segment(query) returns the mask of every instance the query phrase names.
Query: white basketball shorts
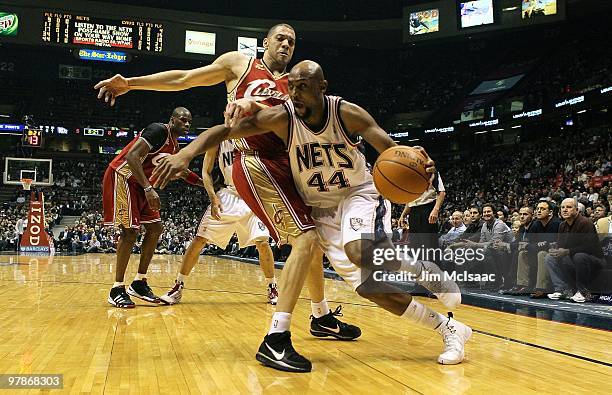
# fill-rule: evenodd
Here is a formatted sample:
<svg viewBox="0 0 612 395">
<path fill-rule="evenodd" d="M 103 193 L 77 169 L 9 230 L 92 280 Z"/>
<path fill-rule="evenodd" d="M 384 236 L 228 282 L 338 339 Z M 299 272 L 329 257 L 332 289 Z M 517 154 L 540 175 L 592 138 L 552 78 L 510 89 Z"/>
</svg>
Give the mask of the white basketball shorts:
<svg viewBox="0 0 612 395">
<path fill-rule="evenodd" d="M 220 215 L 222 220 L 213 219 L 211 215 L 211 206 L 208 207 L 201 220 L 198 228 L 197 235 L 207 239 L 209 243 L 214 244 L 222 248 L 226 248 L 234 233 L 236 233 L 240 247 L 244 247 L 254 245 L 256 241 L 263 240 L 268 240 L 270 236 L 267 228 L 240 197 L 237 193 L 227 188 L 223 188 L 216 193 L 221 203 L 222 211 Z"/>
<path fill-rule="evenodd" d="M 376 239 L 375 235 L 382 237 L 382 233 L 391 234 L 391 205 L 389 201 L 382 198 L 372 184 L 366 184 L 362 186 L 352 188 L 336 208 L 313 208 L 312 215 L 321 244 L 336 272 L 356 289 L 369 274 L 351 262 L 345 253 L 344 246 L 349 242 L 361 239 Z"/>
</svg>

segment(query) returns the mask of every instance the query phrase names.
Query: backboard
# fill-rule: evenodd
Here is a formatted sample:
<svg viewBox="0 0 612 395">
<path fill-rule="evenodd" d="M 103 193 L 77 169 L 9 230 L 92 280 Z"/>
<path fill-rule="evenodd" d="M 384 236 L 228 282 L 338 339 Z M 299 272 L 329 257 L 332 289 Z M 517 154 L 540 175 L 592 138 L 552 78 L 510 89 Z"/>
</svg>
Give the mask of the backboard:
<svg viewBox="0 0 612 395">
<path fill-rule="evenodd" d="M 21 185 L 21 178 L 28 178 L 33 179 L 33 185 L 48 186 L 53 185 L 52 163 L 52 159 L 42 159 L 24 158 L 6 157 L 3 175 L 3 183 L 6 185 Z"/>
</svg>

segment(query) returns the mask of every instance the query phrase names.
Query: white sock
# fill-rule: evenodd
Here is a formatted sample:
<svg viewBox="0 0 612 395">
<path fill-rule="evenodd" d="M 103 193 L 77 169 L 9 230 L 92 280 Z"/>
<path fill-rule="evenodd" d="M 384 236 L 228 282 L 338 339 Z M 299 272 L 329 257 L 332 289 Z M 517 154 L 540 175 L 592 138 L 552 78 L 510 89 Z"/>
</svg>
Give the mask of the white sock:
<svg viewBox="0 0 612 395">
<path fill-rule="evenodd" d="M 276 280 L 275 276 L 271 278 L 266 278 L 266 280 L 269 285 L 272 284 L 276 284 Z"/>
<path fill-rule="evenodd" d="M 413 299 L 402 316 L 413 322 L 431 329 L 436 330 L 442 325 L 447 318 L 441 314 L 434 311 L 428 307 L 420 303 Z"/>
<path fill-rule="evenodd" d="M 270 329 L 268 334 L 277 333 L 281 333 L 289 330 L 291 321 L 292 313 L 280 312 L 275 312 L 272 318 Z"/>
<path fill-rule="evenodd" d="M 179 272 L 177 275 L 177 279 L 176 277 L 177 282 L 183 282 L 183 284 L 188 276 L 189 275 L 183 275 L 183 274 Z"/>
<path fill-rule="evenodd" d="M 137 273 L 134 279 L 134 281 L 141 280 L 145 278 L 146 278 L 146 274 Z"/>
<path fill-rule="evenodd" d="M 113 286 L 111 287 L 114 288 L 120 286 L 125 286 L 124 282 L 114 282 Z"/>
<path fill-rule="evenodd" d="M 323 300 L 317 303 L 311 302 L 312 315 L 316 318 L 319 318 L 329 313 L 330 311 L 329 307 L 325 298 Z"/>
</svg>

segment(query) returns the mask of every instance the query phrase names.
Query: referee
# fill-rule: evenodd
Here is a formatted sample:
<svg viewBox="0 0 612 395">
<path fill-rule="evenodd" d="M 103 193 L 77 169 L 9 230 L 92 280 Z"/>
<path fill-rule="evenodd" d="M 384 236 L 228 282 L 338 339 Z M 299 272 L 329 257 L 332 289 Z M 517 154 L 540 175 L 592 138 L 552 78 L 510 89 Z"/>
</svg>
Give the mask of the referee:
<svg viewBox="0 0 612 395">
<path fill-rule="evenodd" d="M 426 248 L 438 248 L 438 218 L 439 212 L 445 198 L 446 194 L 442 179 L 437 170 L 433 173 L 433 180 L 428 190 L 416 199 L 406 205 L 400 217 L 400 224 L 403 222 L 405 217 L 408 216 L 410 243 L 414 248 L 418 248 L 422 246 Z"/>
</svg>

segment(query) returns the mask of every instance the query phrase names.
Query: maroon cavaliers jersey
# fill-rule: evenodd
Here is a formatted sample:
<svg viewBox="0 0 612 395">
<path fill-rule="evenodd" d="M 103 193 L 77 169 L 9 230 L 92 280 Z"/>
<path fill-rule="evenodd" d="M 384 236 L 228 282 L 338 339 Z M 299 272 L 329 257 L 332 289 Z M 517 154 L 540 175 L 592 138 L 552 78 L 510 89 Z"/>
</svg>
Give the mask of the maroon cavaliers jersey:
<svg viewBox="0 0 612 395">
<path fill-rule="evenodd" d="M 174 154 L 178 151 L 178 143 L 172 136 L 167 125 L 159 123 L 153 123 L 141 131 L 113 160 L 109 165 L 113 169 L 131 180 L 135 181 L 125 157 L 137 140 L 141 138 L 150 146 L 151 150 L 146 156 L 140 158 L 145 176 L 150 179 L 154 169 L 162 157 Z"/>
<path fill-rule="evenodd" d="M 271 107 L 283 103 L 289 99 L 288 90 L 288 82 L 287 73 L 275 76 L 261 60 L 253 58 L 249 62 L 247 69 L 234 89 L 228 93 L 228 102 L 243 98 L 249 98 Z M 236 148 L 242 151 L 255 151 L 266 156 L 275 156 L 284 153 L 284 142 L 272 132 L 261 135 L 253 136 L 240 139 L 234 141 Z"/>
</svg>

